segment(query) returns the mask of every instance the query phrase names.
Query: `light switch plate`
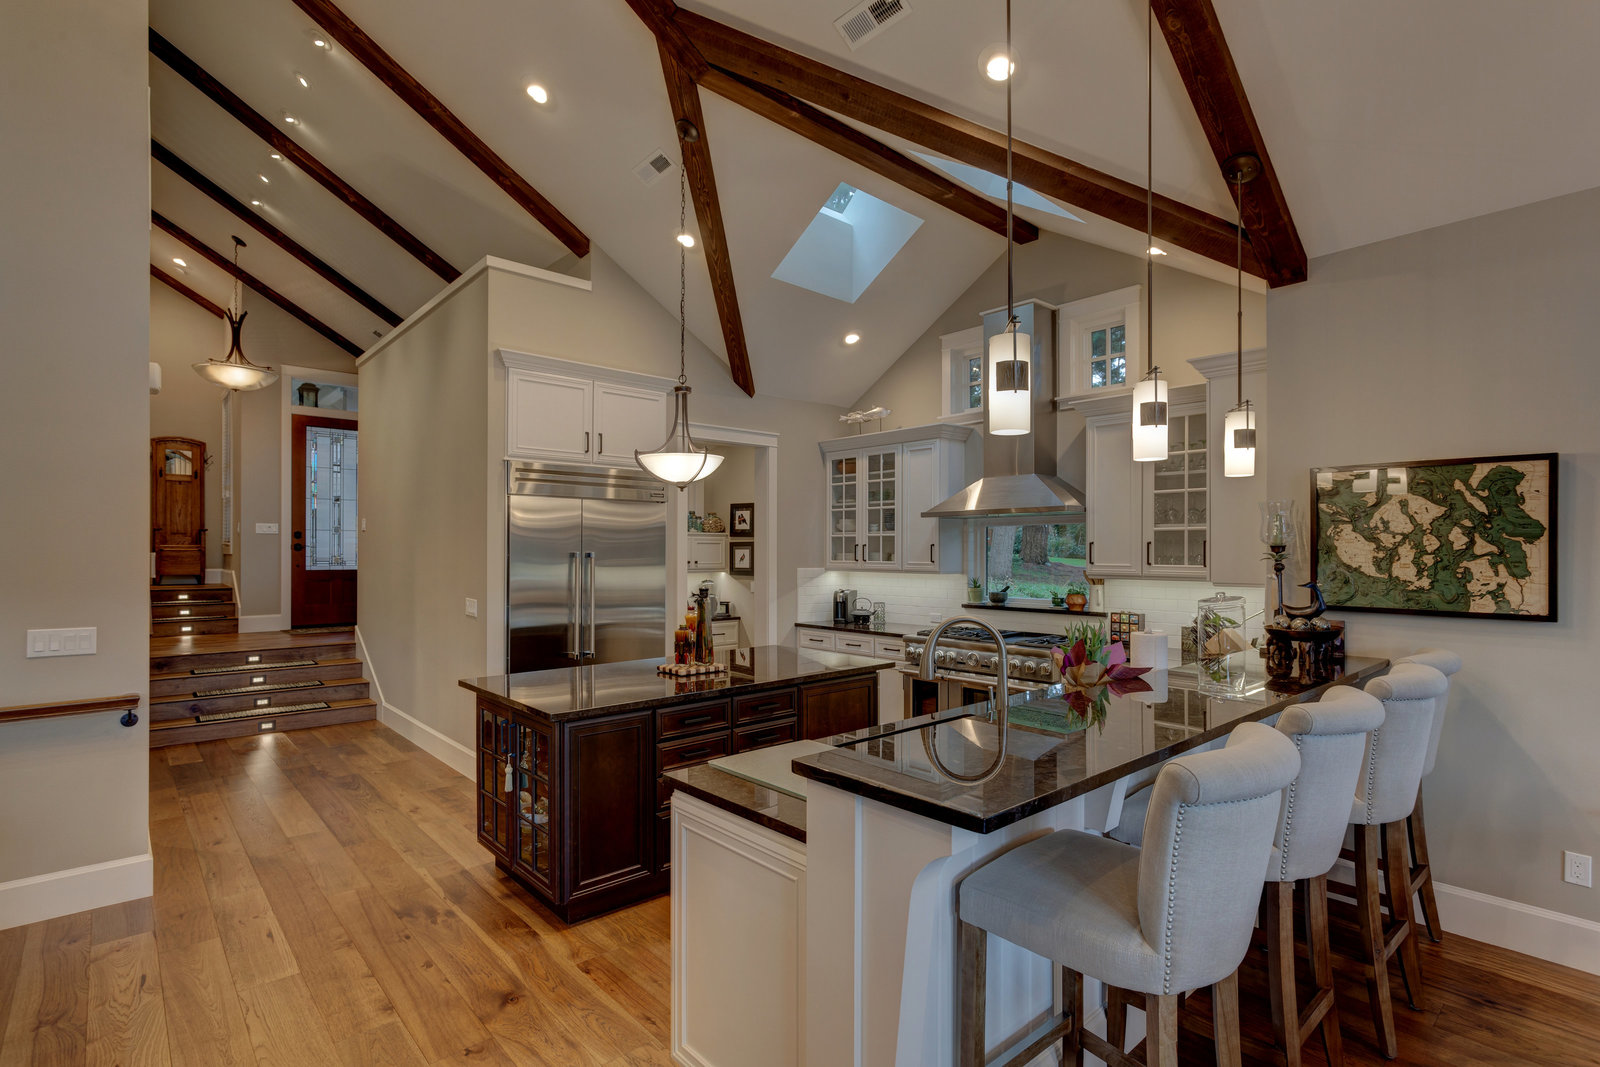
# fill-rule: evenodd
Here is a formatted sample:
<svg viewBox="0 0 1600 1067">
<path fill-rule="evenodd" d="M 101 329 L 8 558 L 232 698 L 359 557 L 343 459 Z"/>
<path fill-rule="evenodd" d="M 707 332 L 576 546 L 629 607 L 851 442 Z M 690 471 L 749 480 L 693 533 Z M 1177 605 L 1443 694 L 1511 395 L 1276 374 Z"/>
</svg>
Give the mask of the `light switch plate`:
<svg viewBox="0 0 1600 1067">
<path fill-rule="evenodd" d="M 27 631 L 26 658 L 86 655 L 95 655 L 97 647 L 97 628 L 40 629 Z"/>
<path fill-rule="evenodd" d="M 465 598 L 465 613 L 467 617 L 477 618 L 479 613 L 477 598 Z"/>
<path fill-rule="evenodd" d="M 254 525 L 256 534 L 279 534 L 279 524 L 275 523 L 258 523 Z"/>
</svg>

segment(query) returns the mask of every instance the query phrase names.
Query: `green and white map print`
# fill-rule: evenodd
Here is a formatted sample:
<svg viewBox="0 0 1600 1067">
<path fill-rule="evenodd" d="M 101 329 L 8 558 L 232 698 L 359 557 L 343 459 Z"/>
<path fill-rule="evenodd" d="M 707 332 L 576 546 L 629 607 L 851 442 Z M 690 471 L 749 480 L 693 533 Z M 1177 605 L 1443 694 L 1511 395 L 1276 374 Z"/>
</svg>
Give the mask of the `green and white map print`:
<svg viewBox="0 0 1600 1067">
<path fill-rule="evenodd" d="M 1382 610 L 1539 616 L 1551 615 L 1551 457 L 1538 456 L 1444 464 L 1315 471 L 1316 575 L 1328 606 Z"/>
</svg>

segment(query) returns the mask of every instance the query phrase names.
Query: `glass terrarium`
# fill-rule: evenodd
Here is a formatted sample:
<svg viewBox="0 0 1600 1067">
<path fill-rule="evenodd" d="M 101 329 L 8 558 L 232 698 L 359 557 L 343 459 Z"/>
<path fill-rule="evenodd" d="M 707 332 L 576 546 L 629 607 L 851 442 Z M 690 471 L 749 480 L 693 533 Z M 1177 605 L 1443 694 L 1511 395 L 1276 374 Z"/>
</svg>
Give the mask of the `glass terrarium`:
<svg viewBox="0 0 1600 1067">
<path fill-rule="evenodd" d="M 1244 687 L 1249 643 L 1245 634 L 1246 600 L 1241 596 L 1219 592 L 1212 596 L 1199 599 L 1192 629 L 1196 662 L 1202 689 L 1240 690 Z"/>
</svg>

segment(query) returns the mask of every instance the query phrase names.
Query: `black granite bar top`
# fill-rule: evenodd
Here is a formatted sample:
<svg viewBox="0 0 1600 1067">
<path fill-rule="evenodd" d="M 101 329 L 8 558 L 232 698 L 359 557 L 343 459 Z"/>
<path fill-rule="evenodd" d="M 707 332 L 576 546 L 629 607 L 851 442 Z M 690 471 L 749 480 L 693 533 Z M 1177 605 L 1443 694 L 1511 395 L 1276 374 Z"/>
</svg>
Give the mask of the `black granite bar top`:
<svg viewBox="0 0 1600 1067">
<path fill-rule="evenodd" d="M 818 680 L 872 673 L 895 665 L 892 661 L 843 653 L 768 645 L 726 650 L 716 654 L 716 661 L 730 665 L 727 672 L 685 677 L 658 675 L 656 667 L 669 661 L 662 657 L 460 680 L 457 684 L 491 701 L 555 721 L 589 718 L 640 708 L 663 706 Z"/>
<path fill-rule="evenodd" d="M 680 790 L 699 799 L 801 842 L 806 842 L 806 802 L 802 799 L 761 785 L 708 764 L 701 764 L 665 772 L 664 776 L 673 790 Z"/>
<path fill-rule="evenodd" d="M 878 636 L 896 638 L 914 637 L 914 631 L 908 632 L 901 628 L 874 629 L 869 626 L 857 626 L 853 624 L 830 622 L 817 623 L 797 622 L 795 627 L 810 629 L 825 630 L 856 635 Z"/>
<path fill-rule="evenodd" d="M 1014 696 L 1008 706 L 1007 748 L 999 774 L 982 784 L 965 784 L 939 772 L 929 752 L 935 752 L 948 770 L 971 777 L 994 766 L 999 731 L 992 704 L 984 703 L 906 719 L 827 739 L 832 749 L 793 760 L 792 769 L 798 775 L 947 824 L 986 834 L 1228 734 L 1238 723 L 1269 718 L 1292 703 L 1314 700 L 1326 687 L 1291 694 L 1270 689 L 1260 659 L 1251 655 L 1242 687 L 1229 691 L 1205 682 L 1193 664 L 1146 675 L 1154 692 L 1108 698 L 1104 719 L 1088 720 L 1070 707 L 1059 685 Z M 1337 684 L 1359 682 L 1387 668 L 1388 660 L 1350 657 Z"/>
</svg>

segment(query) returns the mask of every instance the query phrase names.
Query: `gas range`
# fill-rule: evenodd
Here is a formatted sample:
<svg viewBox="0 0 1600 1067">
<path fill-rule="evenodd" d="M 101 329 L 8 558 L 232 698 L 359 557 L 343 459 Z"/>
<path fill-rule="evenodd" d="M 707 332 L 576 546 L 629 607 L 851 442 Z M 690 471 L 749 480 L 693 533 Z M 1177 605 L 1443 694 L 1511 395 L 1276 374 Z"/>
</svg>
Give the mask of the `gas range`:
<svg viewBox="0 0 1600 1067">
<path fill-rule="evenodd" d="M 998 673 L 998 654 L 993 639 L 986 630 L 975 627 L 958 626 L 945 630 L 933 652 L 933 662 L 938 675 L 962 674 L 989 677 Z M 1013 631 L 1000 631 L 1008 654 L 1009 680 L 1051 685 L 1060 679 L 1050 652 L 1064 640 L 1058 635 Z M 904 653 L 906 664 L 913 671 L 920 666 L 927 638 L 933 631 L 926 628 L 905 642 Z"/>
</svg>

